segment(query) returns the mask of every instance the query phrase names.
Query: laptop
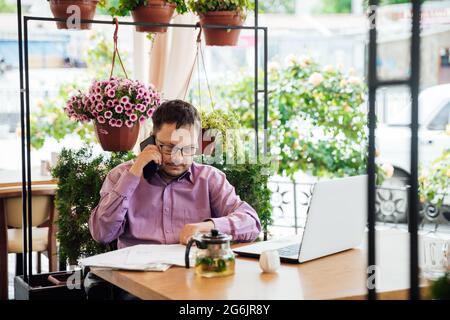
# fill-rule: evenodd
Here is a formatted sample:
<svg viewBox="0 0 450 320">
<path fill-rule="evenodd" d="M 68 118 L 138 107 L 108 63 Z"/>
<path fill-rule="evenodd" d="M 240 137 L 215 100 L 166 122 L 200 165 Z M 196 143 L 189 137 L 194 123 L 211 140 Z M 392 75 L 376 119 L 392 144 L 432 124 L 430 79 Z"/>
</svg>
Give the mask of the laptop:
<svg viewBox="0 0 450 320">
<path fill-rule="evenodd" d="M 262 252 L 270 250 L 277 250 L 282 262 L 301 263 L 357 247 L 362 242 L 367 221 L 367 175 L 324 180 L 315 183 L 308 208 L 305 227 L 299 235 L 283 238 L 258 242 L 236 248 L 234 252 L 240 256 L 258 258 Z"/>
</svg>

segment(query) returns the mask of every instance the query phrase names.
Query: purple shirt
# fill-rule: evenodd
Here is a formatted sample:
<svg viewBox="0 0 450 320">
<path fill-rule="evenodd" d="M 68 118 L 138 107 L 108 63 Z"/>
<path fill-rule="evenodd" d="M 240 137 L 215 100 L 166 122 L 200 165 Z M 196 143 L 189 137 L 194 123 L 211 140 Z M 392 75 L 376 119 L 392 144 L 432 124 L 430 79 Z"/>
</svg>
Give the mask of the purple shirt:
<svg viewBox="0 0 450 320">
<path fill-rule="evenodd" d="M 212 220 L 219 231 L 232 235 L 234 241 L 253 241 L 259 235 L 261 228 L 258 216 L 254 209 L 236 195 L 234 187 L 228 182 L 224 173 L 212 166 L 193 163 L 187 172 L 171 183 L 167 183 L 156 173 L 148 182 L 145 178 L 135 176 L 128 172 L 135 160 L 131 160 L 120 165 L 111 170 L 107 176 L 100 191 L 100 203 L 93 209 L 89 222 L 90 233 L 95 240 L 102 243 L 108 243 L 118 238 L 118 247 L 121 248 L 138 244 L 170 244 L 179 243 L 179 235 L 182 228 L 185 224 L 202 222 L 206 220 Z"/>
</svg>

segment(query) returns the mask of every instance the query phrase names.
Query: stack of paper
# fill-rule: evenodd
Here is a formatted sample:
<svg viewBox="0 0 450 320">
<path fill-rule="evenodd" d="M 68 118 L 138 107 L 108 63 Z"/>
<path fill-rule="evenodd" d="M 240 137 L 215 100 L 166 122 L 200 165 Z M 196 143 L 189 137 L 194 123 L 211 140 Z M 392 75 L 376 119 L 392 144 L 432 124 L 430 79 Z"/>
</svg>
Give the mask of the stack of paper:
<svg viewBox="0 0 450 320">
<path fill-rule="evenodd" d="M 83 266 L 98 267 L 102 267 L 127 270 L 156 271 L 166 271 L 172 265 L 185 266 L 185 253 L 186 247 L 183 245 L 176 244 L 172 245 L 137 245 L 101 254 L 83 259 L 80 261 Z"/>
</svg>

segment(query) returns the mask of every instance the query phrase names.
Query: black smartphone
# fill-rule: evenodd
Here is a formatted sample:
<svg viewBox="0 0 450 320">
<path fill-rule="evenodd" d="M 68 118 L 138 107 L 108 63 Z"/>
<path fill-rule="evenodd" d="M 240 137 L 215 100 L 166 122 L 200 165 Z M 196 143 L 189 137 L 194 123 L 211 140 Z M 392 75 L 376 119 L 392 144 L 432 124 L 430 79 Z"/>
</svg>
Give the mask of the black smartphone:
<svg viewBox="0 0 450 320">
<path fill-rule="evenodd" d="M 159 166 L 156 162 L 152 161 L 145 166 L 143 170 L 143 174 L 144 178 L 148 180 L 149 179 L 158 171 L 159 167 Z M 147 145 L 152 144 L 150 145 L 154 145 L 156 144 L 155 137 L 154 135 L 151 135 L 140 143 L 140 150 L 143 151 Z"/>
</svg>

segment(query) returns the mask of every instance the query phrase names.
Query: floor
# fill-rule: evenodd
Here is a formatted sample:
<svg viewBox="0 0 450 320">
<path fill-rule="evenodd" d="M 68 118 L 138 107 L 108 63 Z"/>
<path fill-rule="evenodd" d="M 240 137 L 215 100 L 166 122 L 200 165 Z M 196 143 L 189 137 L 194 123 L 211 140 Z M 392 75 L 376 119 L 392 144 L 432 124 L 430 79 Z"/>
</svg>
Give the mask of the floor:
<svg viewBox="0 0 450 320">
<path fill-rule="evenodd" d="M 8 257 L 8 298 L 10 299 L 14 299 L 14 279 L 15 275 L 16 259 L 16 255 L 14 254 L 9 254 Z M 41 272 L 48 272 L 48 259 L 45 255 L 41 255 Z M 36 253 L 33 253 L 33 272 L 37 274 L 37 257 Z"/>
</svg>

